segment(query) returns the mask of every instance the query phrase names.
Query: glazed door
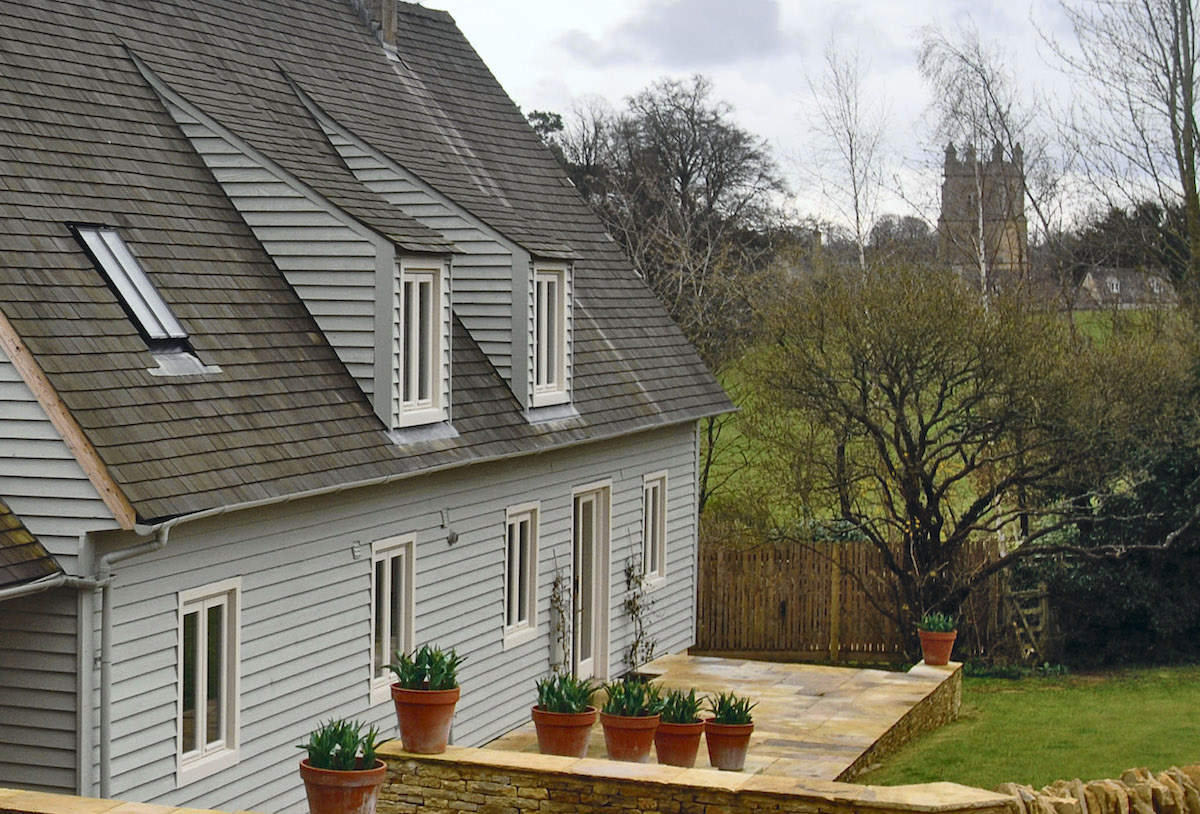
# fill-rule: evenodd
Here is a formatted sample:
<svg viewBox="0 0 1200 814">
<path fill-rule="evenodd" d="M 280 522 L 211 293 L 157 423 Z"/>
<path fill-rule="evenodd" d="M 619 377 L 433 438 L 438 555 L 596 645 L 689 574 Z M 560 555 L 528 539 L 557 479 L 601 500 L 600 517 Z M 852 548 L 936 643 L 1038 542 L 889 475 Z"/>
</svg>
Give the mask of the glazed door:
<svg viewBox="0 0 1200 814">
<path fill-rule="evenodd" d="M 573 527 L 573 588 L 572 592 L 573 620 L 572 662 L 574 676 L 581 678 L 605 678 L 607 674 L 607 658 L 606 651 L 608 616 L 608 487 L 576 493 L 574 500 Z"/>
</svg>

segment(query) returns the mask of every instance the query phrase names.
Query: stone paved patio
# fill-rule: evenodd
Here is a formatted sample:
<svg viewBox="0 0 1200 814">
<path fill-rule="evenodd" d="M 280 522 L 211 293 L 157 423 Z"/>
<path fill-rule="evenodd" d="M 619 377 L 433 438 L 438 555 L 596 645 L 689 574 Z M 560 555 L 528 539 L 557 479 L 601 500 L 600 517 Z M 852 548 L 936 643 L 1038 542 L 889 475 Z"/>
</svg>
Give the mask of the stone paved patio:
<svg viewBox="0 0 1200 814">
<path fill-rule="evenodd" d="M 756 723 L 745 772 L 829 780 L 841 779 L 867 751 L 884 743 L 892 748 L 913 732 L 935 727 L 946 711 L 924 710 L 922 704 L 946 682 L 957 681 L 958 665 L 930 667 L 920 663 L 907 673 L 814 665 L 773 663 L 674 654 L 655 660 L 643 669 L 667 687 L 695 688 L 702 693 L 733 691 L 759 701 L 754 713 Z M 488 744 L 485 748 L 524 752 L 538 752 L 532 721 Z M 598 723 L 590 742 L 589 758 L 605 756 L 603 734 Z M 703 743 L 696 767 L 709 767 Z"/>
</svg>

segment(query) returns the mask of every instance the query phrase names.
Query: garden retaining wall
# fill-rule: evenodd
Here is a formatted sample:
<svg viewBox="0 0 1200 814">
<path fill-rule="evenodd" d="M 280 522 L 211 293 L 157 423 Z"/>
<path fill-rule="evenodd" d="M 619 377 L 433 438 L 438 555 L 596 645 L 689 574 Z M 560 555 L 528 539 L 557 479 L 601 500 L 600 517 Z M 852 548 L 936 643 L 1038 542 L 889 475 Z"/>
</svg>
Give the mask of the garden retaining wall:
<svg viewBox="0 0 1200 814">
<path fill-rule="evenodd" d="M 945 782 L 899 787 L 869 787 L 830 781 L 802 780 L 769 775 L 719 772 L 711 769 L 682 769 L 654 764 L 635 764 L 587 758 L 579 759 L 495 750 L 451 747 L 442 755 L 412 755 L 384 745 L 379 754 L 389 765 L 389 777 L 380 794 L 379 814 L 416 814 L 420 812 L 478 812 L 482 814 L 525 814 L 532 811 L 553 814 L 590 814 L 602 812 L 688 814 L 733 814 L 737 812 L 802 812 L 814 814 L 959 814 L 1021 814 L 1013 797 Z"/>
</svg>

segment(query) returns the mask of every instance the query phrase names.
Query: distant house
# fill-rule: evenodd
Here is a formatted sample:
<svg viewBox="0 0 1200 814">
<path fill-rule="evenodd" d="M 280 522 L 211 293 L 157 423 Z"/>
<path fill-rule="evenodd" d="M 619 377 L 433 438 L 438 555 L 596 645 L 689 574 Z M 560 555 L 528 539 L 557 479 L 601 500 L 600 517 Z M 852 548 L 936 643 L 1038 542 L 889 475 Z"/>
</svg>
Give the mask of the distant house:
<svg viewBox="0 0 1200 814">
<path fill-rule="evenodd" d="M 0 785 L 100 795 L 179 806 L 302 812 L 295 746 L 318 719 L 347 715 L 394 727 L 385 666 L 393 651 L 432 641 L 467 654 L 454 742 L 479 745 L 527 719 L 535 681 L 552 665 L 551 587 L 564 585 L 572 643 L 565 662 L 577 675 L 617 676 L 634 627 L 620 609 L 627 563 L 645 572 L 653 603 L 648 629 L 660 652 L 679 651 L 694 641 L 697 419 L 730 409 L 726 396 L 445 12 L 389 1 L 363 5 L 356 0 L 0 0 L 0 496 Z"/>
<path fill-rule="evenodd" d="M 1087 271 L 1076 294 L 1073 306 L 1074 310 L 1127 310 L 1132 309 L 1174 307 L 1178 305 L 1178 296 L 1173 284 L 1164 274 L 1155 271 L 1125 268 L 1102 267 Z"/>
</svg>

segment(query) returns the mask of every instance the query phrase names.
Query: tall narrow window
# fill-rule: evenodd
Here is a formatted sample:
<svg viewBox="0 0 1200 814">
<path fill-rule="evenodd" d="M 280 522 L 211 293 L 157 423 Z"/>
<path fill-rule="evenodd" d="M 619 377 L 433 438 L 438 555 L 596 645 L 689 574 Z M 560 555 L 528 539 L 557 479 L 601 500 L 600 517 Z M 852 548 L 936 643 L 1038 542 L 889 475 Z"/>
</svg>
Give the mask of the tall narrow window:
<svg viewBox="0 0 1200 814">
<path fill-rule="evenodd" d="M 645 476 L 643 483 L 643 563 L 646 577 L 651 580 L 664 579 L 666 574 L 666 506 L 667 474 L 663 472 Z"/>
<path fill-rule="evenodd" d="M 413 593 L 414 565 L 413 550 L 415 537 L 408 536 L 379 541 L 373 544 L 372 598 L 371 699 L 373 703 L 386 702 L 389 697 L 389 685 L 396 680 L 386 665 L 393 662 L 398 651 L 406 653 L 411 651 L 413 646 Z"/>
<path fill-rule="evenodd" d="M 528 504 L 509 509 L 506 516 L 505 537 L 505 567 L 504 624 L 505 646 L 510 646 L 532 638 L 536 635 L 538 519 L 538 504 Z"/>
<path fill-rule="evenodd" d="M 231 580 L 180 593 L 179 620 L 178 782 L 181 786 L 237 763 L 238 707 L 239 580 Z"/>
<path fill-rule="evenodd" d="M 402 406 L 405 411 L 427 409 L 436 406 L 437 379 L 435 375 L 440 321 L 438 317 L 437 272 L 430 270 L 406 270 L 402 274 L 402 301 L 403 305 L 402 336 Z"/>
<path fill-rule="evenodd" d="M 538 268 L 535 272 L 533 336 L 534 381 L 534 404 L 562 402 L 566 394 L 566 366 L 568 317 L 567 310 L 567 274 L 565 266 L 548 268 Z"/>
</svg>

